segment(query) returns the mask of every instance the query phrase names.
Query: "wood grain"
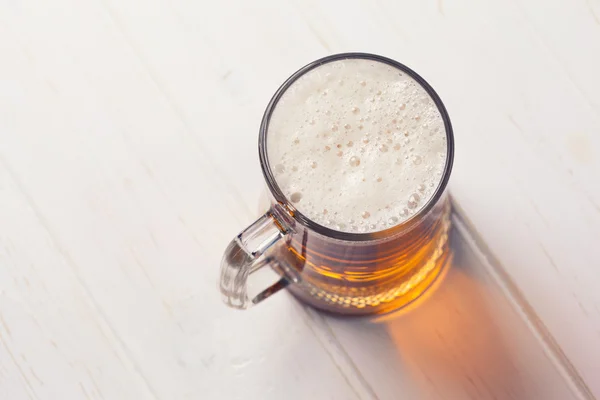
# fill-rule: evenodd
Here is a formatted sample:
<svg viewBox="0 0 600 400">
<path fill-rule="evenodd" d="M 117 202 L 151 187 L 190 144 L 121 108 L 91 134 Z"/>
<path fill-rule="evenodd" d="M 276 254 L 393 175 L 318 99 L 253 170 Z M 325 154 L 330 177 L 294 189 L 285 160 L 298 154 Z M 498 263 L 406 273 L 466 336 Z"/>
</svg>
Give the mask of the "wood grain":
<svg viewBox="0 0 600 400">
<path fill-rule="evenodd" d="M 599 2 L 557 0 L 377 2 L 258 1 L 74 0 L 0 1 L 0 399 L 148 399 L 323 398 L 342 399 L 447 398 L 560 398 L 600 396 L 600 280 L 595 244 L 600 235 L 600 91 Z M 223 308 L 216 290 L 217 266 L 226 242 L 256 216 L 254 205 L 263 187 L 256 151 L 257 129 L 263 109 L 278 85 L 298 67 L 328 53 L 357 50 L 383 54 L 413 67 L 435 87 L 450 110 L 458 145 L 450 190 L 472 227 L 557 346 L 550 351 L 493 276 L 482 271 L 469 251 L 425 304 L 394 322 L 375 324 L 337 320 L 312 313 L 283 293 L 245 314 Z M 551 353 L 559 349 L 570 366 L 567 374 Z"/>
</svg>

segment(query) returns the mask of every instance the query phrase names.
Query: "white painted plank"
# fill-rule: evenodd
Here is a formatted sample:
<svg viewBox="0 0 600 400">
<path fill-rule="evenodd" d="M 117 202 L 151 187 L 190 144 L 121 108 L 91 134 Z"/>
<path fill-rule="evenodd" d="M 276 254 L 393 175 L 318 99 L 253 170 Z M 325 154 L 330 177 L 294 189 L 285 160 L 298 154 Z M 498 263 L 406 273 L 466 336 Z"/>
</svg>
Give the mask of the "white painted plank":
<svg viewBox="0 0 600 400">
<path fill-rule="evenodd" d="M 65 0 L 51 4 L 33 1 L 0 3 L 0 155 L 25 193 L 12 194 L 16 200 L 28 195 L 40 216 L 22 229 L 16 222 L 0 225 L 0 232 L 11 241 L 17 227 L 23 245 L 47 230 L 62 250 L 44 250 L 59 260 L 65 258 L 77 266 L 78 285 L 72 291 L 85 293 L 96 306 L 86 310 L 92 320 L 109 321 L 117 341 L 157 398 L 220 398 L 282 396 L 292 384 L 297 399 L 318 395 L 334 398 L 385 398 L 401 387 L 393 373 L 364 375 L 368 357 L 361 343 L 346 339 L 342 348 L 356 364 L 336 355 L 339 344 L 321 341 L 326 328 L 306 322 L 304 311 L 283 294 L 244 315 L 221 307 L 214 287 L 220 253 L 231 236 L 254 218 L 252 206 L 262 187 L 256 152 L 257 129 L 264 105 L 282 80 L 303 64 L 331 52 L 363 50 L 393 57 L 415 68 L 438 89 L 452 116 L 457 136 L 457 155 L 451 190 L 462 208 L 597 397 L 600 393 L 597 372 L 600 368 L 600 296 L 594 238 L 600 237 L 600 194 L 598 154 L 597 77 L 600 53 L 591 40 L 597 33 L 594 17 L 586 8 L 598 9 L 596 2 L 555 2 L 551 17 L 539 17 L 534 11 L 542 8 L 533 1 L 516 3 L 459 1 L 395 2 L 266 2 L 126 1 L 80 2 Z M 0 387 L 15 398 L 48 394 L 28 387 L 14 362 L 2 364 L 12 383 Z M 67 335 L 68 321 L 78 321 L 75 309 L 62 320 L 48 319 L 56 335 Z M 116 373 L 99 385 L 104 390 L 127 375 Z M 137 392 L 144 385 L 132 384 L 110 398 Z M 530 388 L 542 390 L 543 372 L 535 373 Z M 533 364 L 519 362 L 518 377 L 527 377 Z M 82 342 L 94 349 L 98 340 L 91 333 Z M 73 281 L 73 273 L 66 269 L 51 282 L 57 285 L 63 274 Z M 414 395 L 436 394 L 414 387 Z M 110 363 L 90 355 L 92 364 Z M 56 385 L 67 393 L 77 386 Z M 472 394 L 463 384 L 456 393 Z M 397 362 L 394 353 L 381 364 Z M 15 290 L 17 283 L 7 283 L 7 290 Z M 49 317 L 40 309 L 35 318 Z M 64 374 L 78 380 L 73 371 Z"/>
<path fill-rule="evenodd" d="M 77 271 L 65 256 L 52 235 L 45 228 L 35 208 L 0 162 L 0 281 L 0 394 L 0 398 L 13 400 L 24 399 L 75 398 L 100 399 L 123 398 L 154 399 L 151 389 L 137 371 L 139 367 L 129 356 L 115 336 L 109 321 L 98 313 L 97 306 L 81 282 Z"/>
<path fill-rule="evenodd" d="M 320 397 L 335 399 L 366 398 L 343 375 L 304 322 L 289 310 L 294 303 L 284 296 L 255 311 L 244 314 L 223 307 L 216 287 L 217 267 L 222 249 L 231 235 L 251 218 L 247 208 L 230 188 L 157 85 L 120 34 L 109 14 L 100 6 L 65 1 L 64 8 L 40 4 L 33 9 L 1 10 L 3 55 L 0 71 L 1 76 L 14 77 L 3 84 L 12 91 L 1 100 L 0 152 L 24 196 L 30 198 L 46 231 L 56 242 L 55 254 L 62 255 L 77 274 L 81 286 L 75 289 L 86 292 L 96 306 L 90 315 L 110 322 L 111 330 L 156 399 L 210 398 L 283 398 L 292 388 L 297 399 Z M 71 347 L 88 347 L 92 353 L 101 350 L 94 337 L 83 336 L 72 340 Z M 114 384 L 114 398 L 141 398 L 118 388 L 116 378 L 105 379 L 101 391 Z M 21 227 L 16 222 L 0 227 L 5 236 L 37 234 L 26 226 L 21 233 L 11 233 Z M 72 386 L 58 383 L 55 395 L 35 394 L 41 398 L 68 397 Z M 51 321 L 53 328 L 64 335 L 73 328 L 62 321 Z M 93 368 L 95 359 L 82 357 L 83 368 Z M 76 371 L 65 370 L 65 380 L 76 382 Z M 51 283 L 58 284 L 65 274 L 58 271 Z M 69 313 L 66 320 L 77 321 L 77 314 Z M 38 27 L 47 27 L 57 25 L 42 34 Z M 330 383 L 322 392 L 322 379 Z M 25 384 L 15 382 L 15 392 Z"/>
</svg>

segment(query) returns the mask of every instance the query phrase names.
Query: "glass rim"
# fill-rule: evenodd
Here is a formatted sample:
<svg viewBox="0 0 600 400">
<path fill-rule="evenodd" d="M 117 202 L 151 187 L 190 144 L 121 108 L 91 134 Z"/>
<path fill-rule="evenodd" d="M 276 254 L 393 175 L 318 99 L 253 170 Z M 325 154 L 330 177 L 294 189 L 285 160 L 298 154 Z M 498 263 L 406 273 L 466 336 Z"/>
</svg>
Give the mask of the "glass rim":
<svg viewBox="0 0 600 400">
<path fill-rule="evenodd" d="M 417 73 L 403 64 L 389 58 L 369 53 L 351 52 L 330 55 L 311 62 L 298 70 L 287 79 L 276 91 L 267 106 L 260 125 L 259 142 L 259 157 L 262 171 L 268 187 L 277 202 L 283 205 L 292 214 L 292 218 L 307 228 L 324 236 L 345 241 L 370 241 L 395 236 L 404 232 L 422 219 L 438 202 L 442 196 L 448 183 L 453 164 L 454 154 L 454 136 L 449 116 L 443 103 L 439 96 L 431 86 Z M 267 132 L 272 114 L 281 97 L 291 86 L 295 81 L 308 72 L 322 65 L 330 62 L 349 59 L 360 59 L 376 61 L 387 64 L 405 73 L 418 83 L 427 93 L 431 98 L 439 111 L 446 131 L 447 153 L 443 174 L 433 195 L 429 200 L 419 211 L 403 222 L 388 228 L 372 232 L 358 233 L 340 231 L 318 224 L 303 214 L 288 200 L 279 187 L 272 172 L 267 152 Z"/>
</svg>

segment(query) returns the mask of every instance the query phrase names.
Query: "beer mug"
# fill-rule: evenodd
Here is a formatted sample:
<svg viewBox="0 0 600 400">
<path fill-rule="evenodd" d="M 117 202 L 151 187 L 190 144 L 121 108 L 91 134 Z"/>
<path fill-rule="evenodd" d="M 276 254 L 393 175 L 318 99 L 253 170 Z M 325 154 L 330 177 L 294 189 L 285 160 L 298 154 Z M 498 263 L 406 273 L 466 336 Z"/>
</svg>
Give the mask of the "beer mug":
<svg viewBox="0 0 600 400">
<path fill-rule="evenodd" d="M 306 65 L 290 77 L 277 91 L 267 107 L 260 126 L 259 145 L 260 162 L 270 200 L 270 209 L 242 232 L 227 247 L 221 264 L 220 287 L 225 303 L 232 307 L 244 309 L 259 303 L 285 287 L 300 300 L 322 310 L 351 315 L 378 314 L 396 310 L 414 300 L 432 284 L 451 256 L 448 241 L 450 222 L 450 203 L 445 191 L 452 167 L 454 143 L 450 119 L 440 98 L 424 79 L 406 66 L 385 57 L 361 53 L 347 53 L 329 56 Z M 260 272 L 270 271 L 276 278 L 265 284 Z"/>
</svg>

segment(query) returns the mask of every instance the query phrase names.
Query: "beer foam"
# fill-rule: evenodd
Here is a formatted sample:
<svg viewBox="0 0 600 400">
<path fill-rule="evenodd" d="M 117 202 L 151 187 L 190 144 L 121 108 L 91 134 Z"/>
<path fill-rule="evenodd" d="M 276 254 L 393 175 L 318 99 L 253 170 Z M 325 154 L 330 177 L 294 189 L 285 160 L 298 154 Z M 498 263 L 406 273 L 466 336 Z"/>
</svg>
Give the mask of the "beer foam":
<svg viewBox="0 0 600 400">
<path fill-rule="evenodd" d="M 285 196 L 301 213 L 318 224 L 343 232 L 362 233 L 379 231 L 404 222 L 426 205 L 434 194 L 442 178 L 447 156 L 446 132 L 440 112 L 427 92 L 413 79 L 404 72 L 385 63 L 364 59 L 347 59 L 325 63 L 311 70 L 296 80 L 280 98 L 271 115 L 267 133 L 267 155 L 276 181 Z"/>
</svg>

